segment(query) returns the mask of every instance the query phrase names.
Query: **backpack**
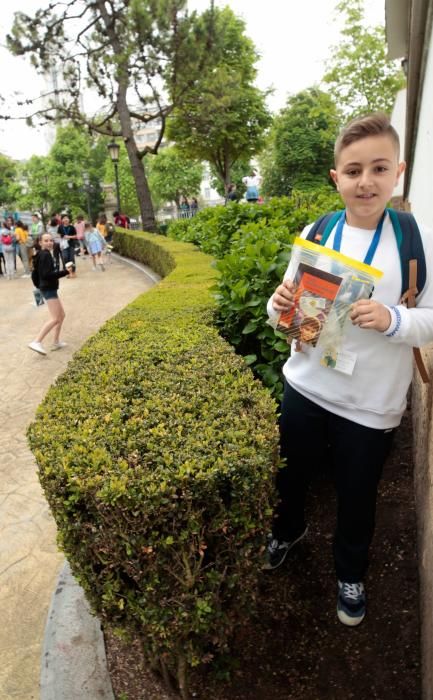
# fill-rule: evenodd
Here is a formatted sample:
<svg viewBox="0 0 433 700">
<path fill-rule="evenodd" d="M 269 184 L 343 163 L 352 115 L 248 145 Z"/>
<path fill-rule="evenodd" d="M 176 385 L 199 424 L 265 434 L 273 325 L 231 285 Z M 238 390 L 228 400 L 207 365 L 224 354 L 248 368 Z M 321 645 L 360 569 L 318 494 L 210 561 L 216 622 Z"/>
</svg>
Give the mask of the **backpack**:
<svg viewBox="0 0 433 700">
<path fill-rule="evenodd" d="M 416 304 L 416 296 L 423 291 L 426 281 L 426 260 L 420 232 L 414 216 L 410 213 L 387 208 L 393 227 L 400 256 L 402 278 L 401 303 L 406 304 L 408 308 L 413 308 Z M 327 213 L 314 222 L 307 236 L 307 240 L 324 245 L 342 213 L 341 211 Z M 429 376 L 423 362 L 419 348 L 413 348 L 415 360 L 421 376 L 425 383 L 429 382 Z"/>
</svg>

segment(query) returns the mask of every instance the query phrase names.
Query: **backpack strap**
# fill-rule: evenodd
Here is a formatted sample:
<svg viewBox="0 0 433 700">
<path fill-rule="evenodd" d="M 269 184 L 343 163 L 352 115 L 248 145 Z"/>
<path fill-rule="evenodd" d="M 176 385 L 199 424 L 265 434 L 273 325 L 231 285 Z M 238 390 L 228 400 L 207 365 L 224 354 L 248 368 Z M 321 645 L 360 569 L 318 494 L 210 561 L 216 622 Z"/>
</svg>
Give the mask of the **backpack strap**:
<svg viewBox="0 0 433 700">
<path fill-rule="evenodd" d="M 392 222 L 400 255 L 402 278 L 402 299 L 404 302 L 410 289 L 416 289 L 415 296 L 423 291 L 426 281 L 426 263 L 424 250 L 421 235 L 416 221 L 414 217 L 411 213 L 387 208 Z M 410 283 L 409 274 L 410 269 L 409 264 L 412 259 L 417 260 L 417 268 L 415 282 L 414 286 Z"/>
<path fill-rule="evenodd" d="M 412 258 L 409 262 L 409 287 L 406 298 L 407 308 L 414 308 L 416 304 L 415 296 L 417 291 L 416 287 L 417 273 L 417 260 Z M 420 349 L 414 346 L 413 350 L 414 358 L 422 379 L 424 383 L 429 383 L 430 378 L 424 363 Z"/>
<path fill-rule="evenodd" d="M 307 240 L 324 246 L 341 214 L 342 210 L 341 211 L 333 212 L 323 215 L 315 221 L 307 235 Z"/>
<path fill-rule="evenodd" d="M 391 219 L 399 248 L 402 270 L 402 292 L 401 303 L 406 305 L 408 309 L 416 307 L 416 297 L 423 289 L 426 279 L 426 267 L 425 256 L 421 236 L 415 219 L 411 213 L 388 209 Z M 429 383 L 430 379 L 419 348 L 414 347 L 413 352 L 415 361 L 421 377 L 424 383 Z"/>
<path fill-rule="evenodd" d="M 395 235 L 400 256 L 402 279 L 402 293 L 401 302 L 409 308 L 416 307 L 416 296 L 423 290 L 426 280 L 426 265 L 424 249 L 420 232 L 414 216 L 410 213 L 388 208 Z M 307 235 L 307 240 L 324 245 L 341 215 L 342 210 L 323 215 L 315 221 Z M 430 379 L 419 348 L 413 348 L 414 358 L 423 382 L 428 383 Z"/>
</svg>

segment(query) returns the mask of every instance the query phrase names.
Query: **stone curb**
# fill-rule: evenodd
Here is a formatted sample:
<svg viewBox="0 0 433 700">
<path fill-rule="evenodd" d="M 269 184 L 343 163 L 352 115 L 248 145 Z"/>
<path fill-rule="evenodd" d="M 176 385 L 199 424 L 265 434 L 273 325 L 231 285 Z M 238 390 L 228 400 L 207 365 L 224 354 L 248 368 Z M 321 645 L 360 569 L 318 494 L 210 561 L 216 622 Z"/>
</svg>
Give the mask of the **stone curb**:
<svg viewBox="0 0 433 700">
<path fill-rule="evenodd" d="M 68 562 L 65 562 L 52 597 L 45 630 L 40 682 L 40 700 L 115 700 L 107 667 L 104 640 L 99 620 L 91 614 L 84 592 L 73 577 Z"/>
</svg>

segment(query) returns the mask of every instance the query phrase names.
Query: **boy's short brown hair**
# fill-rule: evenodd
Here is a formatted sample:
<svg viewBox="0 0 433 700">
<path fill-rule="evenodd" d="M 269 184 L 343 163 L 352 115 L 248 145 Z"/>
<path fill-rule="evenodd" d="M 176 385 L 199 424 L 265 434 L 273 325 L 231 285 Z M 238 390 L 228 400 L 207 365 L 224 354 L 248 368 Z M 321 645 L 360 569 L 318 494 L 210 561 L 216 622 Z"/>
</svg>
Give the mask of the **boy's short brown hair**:
<svg viewBox="0 0 433 700">
<path fill-rule="evenodd" d="M 395 145 L 397 153 L 397 157 L 399 157 L 400 147 L 400 143 L 398 134 L 394 127 L 391 125 L 389 117 L 383 111 L 374 113 L 358 117 L 349 122 L 342 130 L 335 141 L 334 154 L 335 164 L 337 164 L 338 159 L 343 149 L 353 143 L 369 136 L 382 135 L 389 135 Z"/>
</svg>

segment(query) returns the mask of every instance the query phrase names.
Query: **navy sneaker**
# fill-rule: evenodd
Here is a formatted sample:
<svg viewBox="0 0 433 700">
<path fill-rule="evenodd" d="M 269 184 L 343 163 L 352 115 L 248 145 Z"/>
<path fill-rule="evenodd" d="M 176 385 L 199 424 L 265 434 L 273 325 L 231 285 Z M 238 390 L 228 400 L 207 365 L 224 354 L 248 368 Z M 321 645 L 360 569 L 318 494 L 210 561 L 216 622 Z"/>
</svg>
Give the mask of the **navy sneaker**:
<svg viewBox="0 0 433 700">
<path fill-rule="evenodd" d="M 364 586 L 362 582 L 355 583 L 341 582 L 339 579 L 338 582 L 337 616 L 342 623 L 348 626 L 356 626 L 360 624 L 365 617 L 366 609 L 366 599 Z"/>
<path fill-rule="evenodd" d="M 269 535 L 265 555 L 265 561 L 262 570 L 274 570 L 283 564 L 290 549 L 302 539 L 308 533 L 308 528 L 307 526 L 300 536 L 291 541 L 283 541 L 273 538 L 272 534 Z"/>
</svg>

